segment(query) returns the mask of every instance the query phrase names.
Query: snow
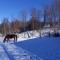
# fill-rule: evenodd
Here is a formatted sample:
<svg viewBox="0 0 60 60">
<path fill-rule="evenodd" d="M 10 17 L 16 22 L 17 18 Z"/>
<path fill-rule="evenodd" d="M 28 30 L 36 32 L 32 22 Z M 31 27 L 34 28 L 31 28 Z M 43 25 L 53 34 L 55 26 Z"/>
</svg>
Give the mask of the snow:
<svg viewBox="0 0 60 60">
<path fill-rule="evenodd" d="M 8 42 L 3 43 L 4 36 L 1 36 L 0 34 L 0 60 L 60 60 L 60 37 L 47 37 L 48 33 L 48 32 L 52 33 L 55 31 L 52 29 L 45 29 L 41 30 L 37 30 L 29 31 L 18 34 L 17 33 L 18 38 L 17 43 L 14 43 L 12 38 L 11 41 L 7 43 Z M 41 33 L 41 38 L 40 36 Z"/>
<path fill-rule="evenodd" d="M 26 50 L 19 46 L 19 47 L 14 44 L 8 43 L 0 43 L 0 60 L 43 60 L 43 59 L 34 54 L 29 51 Z"/>
<path fill-rule="evenodd" d="M 9 60 L 9 59 L 3 47 L 0 45 L 0 60 Z"/>
<path fill-rule="evenodd" d="M 3 43 L 3 40 L 4 40 L 4 36 L 0 36 L 0 46 L 1 46 L 0 50 L 1 50 L 0 54 L 3 54 L 0 57 L 1 60 L 44 60 L 36 55 L 36 54 L 33 54 L 33 53 L 27 50 L 22 48 L 22 47 L 19 46 L 20 47 L 16 46 L 16 44 L 14 44 L 13 39 L 10 39 L 11 41 L 7 43 L 7 42 Z M 29 35 L 30 37 L 28 37 L 27 33 L 30 33 L 31 34 L 30 32 L 25 32 L 25 33 L 22 33 L 18 35 L 18 41 L 16 42 L 25 41 L 25 40 L 29 40 L 29 39 L 36 38 L 36 37 L 39 37 L 36 35 L 34 36 L 34 35 Z M 2 51 L 4 51 L 2 52 Z M 25 33 L 26 33 L 26 34 Z M 35 33 L 36 34 L 36 33 Z M 24 34 L 25 34 L 25 35 Z M 22 40 L 21 40 L 22 39 Z"/>
<path fill-rule="evenodd" d="M 49 29 L 51 28 L 48 29 L 36 30 L 24 32 L 19 34 L 17 33 L 18 38 L 17 42 L 22 41 L 23 41 L 36 38 L 42 36 L 40 37 L 48 36 L 49 31 L 51 33 L 55 32 L 54 31 L 54 29 Z M 2 42 L 5 36 L 2 36 L 0 33 L 0 42 Z M 12 38 L 11 41 L 13 40 Z M 60 33 L 60 30 L 59 31 Z"/>
<path fill-rule="evenodd" d="M 40 36 L 38 35 L 40 35 L 38 31 L 34 30 L 35 31 L 29 31 L 18 34 L 17 33 L 18 37 L 18 42 L 21 41 L 23 41 L 36 38 Z M 29 38 L 28 36 L 29 34 Z"/>
<path fill-rule="evenodd" d="M 14 60 L 32 60 L 32 59 L 38 60 L 37 59 L 40 60 L 40 59 L 36 58 L 37 56 L 36 57 L 23 49 L 20 46 L 19 48 L 14 45 L 14 44 L 6 44 L 4 45 L 6 48 L 5 48 L 7 51 L 8 52 L 9 56 L 13 56 Z M 32 56 L 32 59 L 31 59 L 31 56 Z M 35 57 L 35 58 L 34 58 Z"/>
<path fill-rule="evenodd" d="M 16 47 L 17 46 L 23 47 L 22 48 L 27 50 L 35 54 L 44 60 L 60 60 L 60 37 L 49 37 L 51 38 L 47 37 L 42 37 L 44 38 L 37 38 L 24 41 L 16 43 Z"/>
<path fill-rule="evenodd" d="M 18 38 L 18 42 L 21 41 L 23 41 L 36 38 L 42 36 L 40 37 L 48 36 L 49 31 L 51 33 L 55 32 L 54 31 L 53 29 L 43 29 L 41 30 L 37 30 L 29 31 L 18 34 L 17 33 Z"/>
</svg>

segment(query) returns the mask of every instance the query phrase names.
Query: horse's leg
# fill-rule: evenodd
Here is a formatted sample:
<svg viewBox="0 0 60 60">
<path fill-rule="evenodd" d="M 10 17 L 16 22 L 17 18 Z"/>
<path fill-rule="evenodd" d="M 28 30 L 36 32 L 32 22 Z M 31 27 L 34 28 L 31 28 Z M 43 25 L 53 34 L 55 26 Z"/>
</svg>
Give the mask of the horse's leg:
<svg viewBox="0 0 60 60">
<path fill-rule="evenodd" d="M 17 41 L 17 36 L 15 37 L 16 39 L 16 43 Z"/>
<path fill-rule="evenodd" d="M 14 37 L 14 42 L 17 42 L 17 36 Z"/>
<path fill-rule="evenodd" d="M 15 36 L 14 38 L 14 43 L 15 41 Z"/>
<path fill-rule="evenodd" d="M 6 39 L 5 37 L 3 41 L 5 44 Z"/>
</svg>

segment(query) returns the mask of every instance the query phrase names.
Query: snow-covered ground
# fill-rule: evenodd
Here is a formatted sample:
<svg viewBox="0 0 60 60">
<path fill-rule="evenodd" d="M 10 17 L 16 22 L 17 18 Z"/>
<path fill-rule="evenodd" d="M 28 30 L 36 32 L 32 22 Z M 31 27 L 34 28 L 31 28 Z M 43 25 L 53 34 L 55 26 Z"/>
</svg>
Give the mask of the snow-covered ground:
<svg viewBox="0 0 60 60">
<path fill-rule="evenodd" d="M 31 31 L 23 32 L 19 34 L 17 33 L 18 38 L 17 42 L 22 41 L 23 41 L 36 38 L 39 37 L 49 36 L 48 35 L 49 31 L 51 34 L 54 33 L 54 29 L 49 29 L 51 28 L 48 29 L 36 30 Z M 2 42 L 4 38 L 4 35 L 3 38 L 0 34 L 0 41 Z M 57 31 L 60 33 L 60 30 Z M 13 40 L 13 39 L 12 38 L 12 40 Z"/>
<path fill-rule="evenodd" d="M 0 60 L 41 60 L 43 59 L 34 54 L 26 50 L 19 46 L 19 47 L 14 44 L 6 43 L 0 43 Z"/>
<path fill-rule="evenodd" d="M 60 60 L 60 37 L 49 37 L 51 38 L 47 37 L 43 37 L 43 38 L 38 37 L 38 38 L 28 40 L 16 43 L 16 47 L 17 46 L 23 47 L 22 48 L 27 50 L 35 54 L 44 60 Z"/>
<path fill-rule="evenodd" d="M 16 35 L 18 35 L 18 42 L 21 41 L 23 41 L 36 38 L 39 37 L 43 37 L 48 36 L 49 31 L 52 35 L 55 31 L 54 30 L 55 29 L 49 29 L 51 28 L 48 29 L 36 30 L 24 32 Z M 56 30 L 56 32 L 59 32 L 60 34 L 60 30 Z"/>
<path fill-rule="evenodd" d="M 0 60 L 43 60 L 43 59 L 39 57 L 35 54 L 34 54 L 31 52 L 25 49 L 23 49 L 23 48 L 19 46 L 20 47 L 16 46 L 16 43 L 15 45 L 12 38 L 8 44 L 7 42 L 3 43 L 4 37 L 5 36 L 0 35 L 0 51 L 1 57 L 0 55 Z M 38 34 L 35 30 L 32 34 L 32 31 L 28 32 L 26 32 L 24 33 L 18 34 L 18 38 L 17 42 L 19 42 L 27 40 L 38 37 Z M 29 33 L 29 38 L 28 36 Z"/>
<path fill-rule="evenodd" d="M 34 30 L 35 31 L 29 31 L 18 34 L 18 42 L 21 41 L 23 41 L 36 38 L 39 37 L 40 33 L 38 31 Z"/>
<path fill-rule="evenodd" d="M 60 37 L 43 37 L 46 36 L 48 32 L 52 33 L 55 31 L 52 29 L 44 29 L 46 30 L 42 29 L 44 30 L 39 31 L 41 30 L 35 31 L 37 30 L 24 32 L 16 35 L 18 35 L 18 38 L 17 43 L 14 43 L 12 38 L 9 43 L 5 42 L 7 43 L 3 43 L 4 35 L 3 38 L 1 35 L 0 38 L 0 60 L 60 60 Z M 41 33 L 41 38 L 40 36 Z"/>
</svg>

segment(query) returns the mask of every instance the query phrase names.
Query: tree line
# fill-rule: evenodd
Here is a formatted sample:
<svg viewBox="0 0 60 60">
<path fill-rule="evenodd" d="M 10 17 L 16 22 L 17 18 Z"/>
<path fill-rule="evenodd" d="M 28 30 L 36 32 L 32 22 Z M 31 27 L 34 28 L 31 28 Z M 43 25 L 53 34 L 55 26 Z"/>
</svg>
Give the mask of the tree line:
<svg viewBox="0 0 60 60">
<path fill-rule="evenodd" d="M 13 33 L 25 31 L 30 30 L 36 30 L 44 28 L 44 26 L 48 26 L 48 25 L 53 28 L 58 27 L 60 30 L 60 0 L 54 0 L 54 2 L 53 3 L 49 5 L 45 5 L 42 9 L 33 8 L 30 13 L 29 11 L 30 14 L 29 15 L 29 21 L 28 18 L 28 13 L 26 10 L 23 11 L 21 15 L 22 19 L 19 18 L 19 19 L 15 17 L 15 18 L 10 21 L 9 20 L 9 19 L 5 17 L 1 23 L 0 26 L 0 33 L 6 34 L 9 33 Z"/>
</svg>

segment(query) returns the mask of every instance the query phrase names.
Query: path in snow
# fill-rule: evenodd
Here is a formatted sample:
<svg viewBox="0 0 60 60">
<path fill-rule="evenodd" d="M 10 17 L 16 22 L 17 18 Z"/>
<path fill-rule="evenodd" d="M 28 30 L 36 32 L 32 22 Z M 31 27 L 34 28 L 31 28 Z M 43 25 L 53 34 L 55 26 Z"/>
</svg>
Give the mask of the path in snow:
<svg viewBox="0 0 60 60">
<path fill-rule="evenodd" d="M 5 43 L 0 43 L 0 60 L 44 60 L 42 59 L 39 57 L 38 57 L 35 55 L 25 50 L 20 47 L 17 47 L 17 46 L 13 44 L 7 43 L 3 44 Z"/>
<path fill-rule="evenodd" d="M 0 60 L 9 60 L 8 56 L 5 51 L 3 47 L 2 47 L 0 43 Z"/>
</svg>

